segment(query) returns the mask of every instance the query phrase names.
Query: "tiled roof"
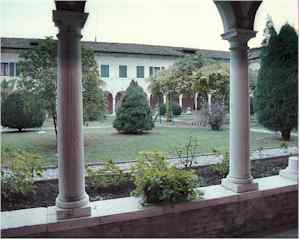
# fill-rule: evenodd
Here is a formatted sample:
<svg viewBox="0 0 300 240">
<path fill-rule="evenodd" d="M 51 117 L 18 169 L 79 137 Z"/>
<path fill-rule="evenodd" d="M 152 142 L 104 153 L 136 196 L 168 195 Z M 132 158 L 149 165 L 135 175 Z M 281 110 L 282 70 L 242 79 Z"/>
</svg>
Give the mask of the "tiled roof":
<svg viewBox="0 0 300 240">
<path fill-rule="evenodd" d="M 132 54 L 152 55 L 165 56 L 173 56 L 178 57 L 194 53 L 198 50 L 204 56 L 209 58 L 218 59 L 229 60 L 229 52 L 225 51 L 213 50 L 190 48 L 165 46 L 151 45 L 139 44 L 121 43 L 99 42 L 92 42 L 82 41 L 84 46 L 93 50 L 100 53 L 109 53 Z M 1 38 L 1 48 L 6 49 L 27 49 L 32 47 L 36 45 L 40 39 L 18 38 Z M 259 58 L 260 48 L 257 48 L 249 51 L 249 58 Z"/>
<path fill-rule="evenodd" d="M 103 42 L 88 42 L 82 41 L 84 46 L 93 50 L 96 52 L 105 53 L 112 53 L 135 54 L 151 55 L 168 56 L 173 56 L 178 57 L 194 53 L 199 50 L 204 56 L 211 58 L 218 59 L 229 59 L 229 53 L 225 51 L 208 50 L 191 48 L 187 48 L 164 46 L 151 45 L 139 44 L 117 43 Z M 5 49 L 27 49 L 32 47 L 37 44 L 40 39 L 18 38 L 1 38 L 1 48 Z"/>
</svg>

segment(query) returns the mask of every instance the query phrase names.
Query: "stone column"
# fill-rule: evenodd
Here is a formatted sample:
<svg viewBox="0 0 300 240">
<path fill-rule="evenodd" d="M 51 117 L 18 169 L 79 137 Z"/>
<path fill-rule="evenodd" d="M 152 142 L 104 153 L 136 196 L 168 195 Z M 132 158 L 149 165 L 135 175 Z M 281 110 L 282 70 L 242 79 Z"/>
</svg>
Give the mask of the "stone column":
<svg viewBox="0 0 300 240">
<path fill-rule="evenodd" d="M 112 93 L 112 115 L 115 115 L 116 113 L 116 105 L 115 107 L 116 103 L 116 95 L 115 97 Z"/>
<path fill-rule="evenodd" d="M 198 105 L 198 93 L 195 93 L 194 98 L 194 103 L 195 109 L 193 110 L 197 111 Z"/>
<path fill-rule="evenodd" d="M 182 94 L 180 95 L 179 96 L 179 104 L 182 109 L 183 103 L 183 94 Z"/>
<path fill-rule="evenodd" d="M 210 93 L 208 93 L 208 110 L 210 113 L 211 109 L 211 102 L 212 94 Z"/>
<path fill-rule="evenodd" d="M 298 156 L 293 156 L 289 157 L 288 167 L 286 169 L 282 170 L 280 170 L 279 175 L 285 178 L 292 179 L 290 180 L 298 181 Z"/>
<path fill-rule="evenodd" d="M 59 29 L 58 40 L 58 58 L 57 103 L 57 113 L 58 135 L 57 141 L 58 149 L 59 185 L 59 193 L 56 200 L 57 218 L 62 219 L 88 216 L 92 213 L 89 202 L 89 198 L 85 190 L 84 165 L 83 135 L 82 126 L 83 122 L 82 117 L 82 81 L 81 49 L 80 47 L 81 31 L 89 14 L 69 11 L 53 11 L 53 20 Z"/>
<path fill-rule="evenodd" d="M 230 42 L 230 167 L 229 174 L 226 178 L 222 180 L 222 186 L 235 192 L 244 192 L 256 190 L 258 187 L 257 183 L 254 183 L 250 171 L 250 158 L 249 153 L 250 131 L 250 118 L 249 95 L 248 70 L 248 48 L 247 44 L 250 38 L 255 36 L 256 32 L 249 30 L 237 30 L 235 29 L 222 35 L 222 37 Z"/>
<path fill-rule="evenodd" d="M 165 95 L 163 95 L 163 103 L 166 104 L 167 98 L 167 96 Z"/>
</svg>

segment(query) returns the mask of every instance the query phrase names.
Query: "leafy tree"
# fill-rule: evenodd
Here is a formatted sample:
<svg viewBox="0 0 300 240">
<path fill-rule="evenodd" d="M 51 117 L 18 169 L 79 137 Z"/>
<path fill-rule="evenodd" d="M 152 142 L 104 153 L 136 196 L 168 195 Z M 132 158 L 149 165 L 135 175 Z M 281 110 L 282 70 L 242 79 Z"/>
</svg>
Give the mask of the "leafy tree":
<svg viewBox="0 0 300 240">
<path fill-rule="evenodd" d="M 280 131 L 283 140 L 289 140 L 292 129 L 297 128 L 298 110 L 298 40 L 298 36 L 294 28 L 287 24 L 284 24 L 278 35 L 272 25 L 270 30 L 271 34 L 268 45 L 263 48 L 261 60 L 261 67 L 259 71 L 254 97 L 254 106 L 258 121 L 265 127 L 275 131 Z"/>
<path fill-rule="evenodd" d="M 145 92 L 143 90 L 133 79 L 126 91 L 123 99 L 121 105 L 117 111 L 116 118 L 113 123 L 113 127 L 117 129 L 119 132 L 129 134 L 136 134 L 141 133 L 144 131 L 151 130 L 154 126 L 150 109 Z"/>
<path fill-rule="evenodd" d="M 30 128 L 41 127 L 45 119 L 45 111 L 43 111 L 39 100 L 35 99 L 37 98 L 24 90 L 20 90 L 12 93 L 8 96 L 2 104 L 1 111 L 1 122 L 2 126 L 13 128 L 17 128 L 20 131 L 25 128 Z"/>
<path fill-rule="evenodd" d="M 169 68 L 148 79 L 150 83 L 149 88 L 153 95 L 158 95 L 163 94 L 167 95 L 167 103 L 172 103 L 172 95 L 180 94 L 189 95 L 195 94 L 197 92 L 202 95 L 215 94 L 223 103 L 228 103 L 229 99 L 229 72 L 228 67 L 226 64 L 208 59 L 203 58 L 200 52 L 180 59 L 177 61 Z M 167 121 L 171 121 L 172 113 L 171 106 L 167 107 Z"/>
<path fill-rule="evenodd" d="M 21 77 L 18 87 L 26 90 L 37 96 L 43 107 L 48 113 L 52 117 L 56 135 L 57 135 L 56 120 L 56 110 L 57 66 L 57 42 L 50 37 L 39 41 L 37 46 L 23 52 L 20 56 L 22 59 L 20 66 Z M 82 57 L 83 101 L 84 120 L 86 121 L 98 119 L 102 117 L 105 108 L 102 90 L 100 88 L 102 82 L 99 78 L 96 61 L 93 52 L 82 47 L 81 51 Z"/>
</svg>

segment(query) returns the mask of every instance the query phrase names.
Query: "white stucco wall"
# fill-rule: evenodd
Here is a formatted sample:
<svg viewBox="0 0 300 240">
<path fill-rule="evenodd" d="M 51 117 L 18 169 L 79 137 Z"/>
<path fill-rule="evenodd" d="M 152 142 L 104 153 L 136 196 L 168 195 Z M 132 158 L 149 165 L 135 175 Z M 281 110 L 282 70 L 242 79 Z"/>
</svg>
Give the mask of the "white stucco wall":
<svg viewBox="0 0 300 240">
<path fill-rule="evenodd" d="M 132 79 L 136 80 L 140 86 L 142 86 L 146 93 L 149 94 L 149 92 L 147 88 L 148 84 L 146 80 L 149 76 L 149 67 L 163 67 L 167 68 L 175 62 L 177 58 L 175 57 L 154 56 L 148 55 L 121 54 L 96 54 L 96 60 L 100 71 L 100 67 L 102 64 L 109 65 L 109 78 L 101 78 L 105 83 L 104 90 L 111 92 L 114 96 L 120 91 L 125 91 L 129 85 Z M 119 65 L 127 65 L 127 78 L 119 78 Z M 137 75 L 136 68 L 138 66 L 144 66 L 144 78 L 137 78 L 136 73 Z"/>
</svg>

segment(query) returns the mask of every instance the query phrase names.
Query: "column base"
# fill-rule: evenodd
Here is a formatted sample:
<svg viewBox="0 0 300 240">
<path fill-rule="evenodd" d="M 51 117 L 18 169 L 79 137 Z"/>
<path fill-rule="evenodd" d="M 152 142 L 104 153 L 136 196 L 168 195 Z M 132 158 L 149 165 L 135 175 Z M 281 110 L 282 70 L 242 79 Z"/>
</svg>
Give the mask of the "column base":
<svg viewBox="0 0 300 240">
<path fill-rule="evenodd" d="M 221 184 L 224 188 L 234 192 L 239 193 L 248 192 L 258 190 L 258 183 L 253 182 L 253 178 L 252 177 L 248 179 L 239 179 L 235 181 L 235 179 L 230 177 L 228 177 L 223 179 Z"/>
<path fill-rule="evenodd" d="M 91 209 L 89 201 L 89 197 L 86 193 L 82 200 L 70 202 L 64 201 L 57 197 L 56 202 L 56 216 L 58 220 L 68 219 L 73 218 L 86 217 L 91 215 Z"/>
<path fill-rule="evenodd" d="M 291 180 L 298 181 L 298 157 L 294 157 L 289 157 L 289 161 L 288 166 L 286 169 L 280 170 L 279 174 L 280 176 Z"/>
</svg>

